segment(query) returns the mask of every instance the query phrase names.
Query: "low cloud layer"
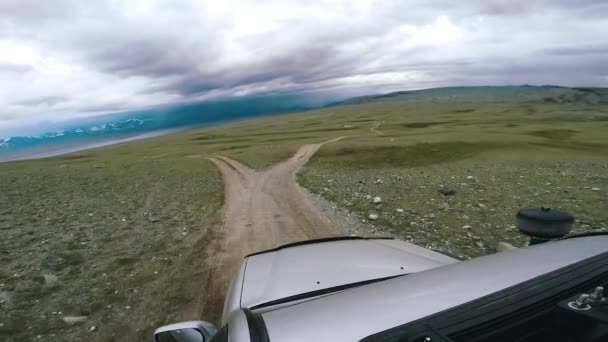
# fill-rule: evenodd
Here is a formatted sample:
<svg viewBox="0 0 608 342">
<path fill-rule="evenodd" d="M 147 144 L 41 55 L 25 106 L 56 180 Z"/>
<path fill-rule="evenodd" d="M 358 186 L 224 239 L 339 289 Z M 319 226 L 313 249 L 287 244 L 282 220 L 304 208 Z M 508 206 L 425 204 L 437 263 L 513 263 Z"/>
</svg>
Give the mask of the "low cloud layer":
<svg viewBox="0 0 608 342">
<path fill-rule="evenodd" d="M 395 90 L 451 85 L 518 84 L 547 84 L 608 86 L 608 2 L 601 0 L 529 0 L 449 1 L 445 0 L 381 1 L 354 0 L 344 1 L 263 0 L 251 1 L 152 1 L 0 0 L 0 132 L 42 121 L 50 121 L 174 102 L 254 94 L 303 91 L 334 96 L 346 96 Z"/>
</svg>

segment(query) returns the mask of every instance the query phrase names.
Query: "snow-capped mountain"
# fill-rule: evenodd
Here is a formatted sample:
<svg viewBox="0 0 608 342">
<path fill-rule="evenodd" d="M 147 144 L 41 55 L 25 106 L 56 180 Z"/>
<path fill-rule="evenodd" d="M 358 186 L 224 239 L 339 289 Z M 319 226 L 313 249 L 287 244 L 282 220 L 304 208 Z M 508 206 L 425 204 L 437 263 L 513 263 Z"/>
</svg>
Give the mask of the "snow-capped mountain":
<svg viewBox="0 0 608 342">
<path fill-rule="evenodd" d="M 49 132 L 35 136 L 20 136 L 4 138 L 0 139 L 0 149 L 6 150 L 16 148 L 33 146 L 38 144 L 58 142 L 67 142 L 72 139 L 77 138 L 87 138 L 104 137 L 114 135 L 125 135 L 137 133 L 152 128 L 149 121 L 135 118 L 121 121 L 88 126 L 76 127 L 64 130 Z"/>
<path fill-rule="evenodd" d="M 195 102 L 160 106 L 152 108 L 102 115 L 81 120 L 77 123 L 73 122 L 51 129 L 47 133 L 29 136 L 0 137 L 0 160 L 25 159 L 29 156 L 39 156 L 41 151 L 61 151 L 68 148 L 72 151 L 79 146 L 85 148 L 94 144 L 125 139 L 129 139 L 159 132 L 206 126 L 264 115 L 272 115 L 286 112 L 301 111 L 319 105 L 321 100 L 308 96 L 304 97 L 292 94 L 276 94 L 261 96 L 248 96 L 211 101 Z"/>
</svg>

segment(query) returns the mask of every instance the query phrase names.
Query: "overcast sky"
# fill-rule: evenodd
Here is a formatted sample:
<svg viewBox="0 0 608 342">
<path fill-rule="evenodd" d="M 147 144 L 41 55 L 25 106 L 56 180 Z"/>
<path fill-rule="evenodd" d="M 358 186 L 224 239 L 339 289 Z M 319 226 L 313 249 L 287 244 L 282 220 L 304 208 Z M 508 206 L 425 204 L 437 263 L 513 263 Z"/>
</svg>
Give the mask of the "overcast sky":
<svg viewBox="0 0 608 342">
<path fill-rule="evenodd" d="M 308 91 L 347 95 L 451 85 L 551 84 L 608 86 L 608 0 L 495 0 L 481 1 L 426 0 L 342 1 L 288 0 L 221 1 L 169 0 L 165 1 L 123 0 L 0 0 L 0 130 L 5 131 L 25 125 L 174 102 L 261 93 Z"/>
</svg>

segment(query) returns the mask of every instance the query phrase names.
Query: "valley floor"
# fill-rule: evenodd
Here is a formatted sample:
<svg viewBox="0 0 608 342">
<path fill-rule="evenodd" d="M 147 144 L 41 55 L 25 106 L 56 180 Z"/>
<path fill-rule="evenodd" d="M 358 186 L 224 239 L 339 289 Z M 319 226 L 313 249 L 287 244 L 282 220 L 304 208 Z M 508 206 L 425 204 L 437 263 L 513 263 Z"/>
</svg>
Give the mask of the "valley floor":
<svg viewBox="0 0 608 342">
<path fill-rule="evenodd" d="M 426 246 L 467 257 L 493 253 L 496 242 L 507 241 L 519 246 L 525 241 L 514 228 L 514 214 L 522 207 L 548 206 L 567 210 L 577 217 L 576 232 L 608 229 L 608 109 L 602 105 L 508 102 L 449 101 L 364 103 L 186 132 L 52 158 L 0 164 L 0 320 L 0 339 L 8 341 L 35 340 L 115 341 L 148 339 L 156 326 L 181 320 L 214 318 L 223 294 L 221 286 L 232 275 L 228 266 L 217 284 L 209 282 L 211 272 L 224 272 L 216 260 L 218 247 L 236 249 L 235 256 L 297 239 L 337 233 L 332 230 L 339 225 L 339 234 L 390 234 Z M 311 213 L 312 208 L 300 207 L 309 227 L 297 226 L 301 233 L 282 236 L 283 229 L 293 224 L 285 217 L 274 217 L 284 212 L 285 197 L 304 198 L 322 214 Z M 276 196 L 283 199 L 268 213 L 242 219 L 235 216 L 244 209 L 232 200 L 245 189 L 258 202 L 269 202 Z M 339 137 L 345 138 L 322 146 L 317 152 L 281 165 L 305 144 L 315 144 Z M 274 237 L 267 244 L 240 245 L 248 237 L 247 224 Z M 296 179 L 316 196 L 299 189 L 290 177 L 310 158 Z M 66 316 L 84 317 L 80 323 L 70 324 Z M 235 181 L 223 183 L 222 175 Z M 331 223 L 318 221 L 329 216 Z M 242 236 L 231 230 L 238 226 Z"/>
</svg>

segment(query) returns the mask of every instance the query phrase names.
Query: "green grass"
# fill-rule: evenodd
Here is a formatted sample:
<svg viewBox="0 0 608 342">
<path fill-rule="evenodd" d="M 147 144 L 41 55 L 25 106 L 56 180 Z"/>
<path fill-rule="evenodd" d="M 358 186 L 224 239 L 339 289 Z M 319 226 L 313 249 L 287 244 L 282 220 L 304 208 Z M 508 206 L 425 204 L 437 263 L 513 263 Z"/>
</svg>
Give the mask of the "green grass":
<svg viewBox="0 0 608 342">
<path fill-rule="evenodd" d="M 223 195 L 223 189 L 219 175 L 211 163 L 204 159 L 182 158 L 147 158 L 147 143 L 138 148 L 127 145 L 110 149 L 44 160 L 1 164 L 0 202 L 8 204 L 0 212 L 0 229 L 5 237 L 0 242 L 2 269 L 0 276 L 1 290 L 10 293 L 11 305 L 0 329 L 0 339 L 20 341 L 39 335 L 55 340 L 71 340 L 84 335 L 89 340 L 141 340 L 148 338 L 156 326 L 176 320 L 200 318 L 195 305 L 201 301 L 201 288 L 205 275 L 201 274 L 208 232 L 217 221 Z M 90 320 L 80 326 L 68 326 L 52 313 L 61 311 L 65 315 L 88 315 Z M 39 281 L 44 273 L 57 275 L 60 286 L 49 289 Z M 86 329 L 93 324 L 99 329 L 89 336 Z"/>
<path fill-rule="evenodd" d="M 548 129 L 544 130 L 539 130 L 531 132 L 530 134 L 536 136 L 548 139 L 555 140 L 566 140 L 570 138 L 579 132 L 575 130 L 569 129 Z"/>
<path fill-rule="evenodd" d="M 468 257 L 491 253 L 497 242 L 506 241 L 521 245 L 525 239 L 513 228 L 515 212 L 523 207 L 556 207 L 571 211 L 578 219 L 574 231 L 608 230 L 607 198 L 608 180 L 608 128 L 595 118 L 606 116 L 606 106 L 554 105 L 531 103 L 522 104 L 509 102 L 451 104 L 442 102 L 432 103 L 390 102 L 335 108 L 331 112 L 349 111 L 366 114 L 372 121 L 345 140 L 323 147 L 311 160 L 299 177 L 299 182 L 312 191 L 348 209 L 365 221 L 370 213 L 380 214 L 373 224 L 421 245 Z M 379 206 L 372 204 L 368 196 L 382 196 L 383 204 Z M 444 196 L 438 191 L 444 187 L 455 190 L 455 196 Z M 377 134 L 368 130 L 375 123 L 382 123 L 377 129 L 384 134 Z M 329 121 L 333 126 L 353 121 L 339 121 Z M 473 110 L 455 110 L 453 108 L 477 108 Z"/>
<path fill-rule="evenodd" d="M 326 166 L 341 169 L 374 169 L 390 167 L 409 167 L 430 165 L 438 163 L 445 163 L 471 157 L 480 152 L 506 147 L 495 143 L 487 144 L 478 144 L 454 141 L 456 142 L 423 143 L 405 146 L 387 146 L 365 147 L 347 143 L 328 146 L 315 156 L 313 165 L 326 164 Z"/>
</svg>

